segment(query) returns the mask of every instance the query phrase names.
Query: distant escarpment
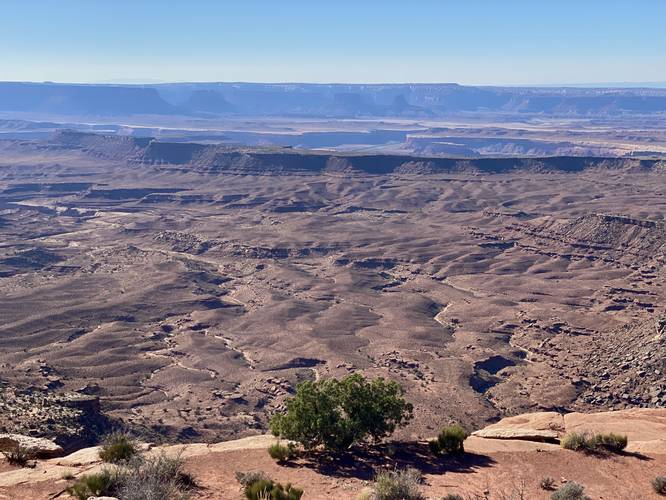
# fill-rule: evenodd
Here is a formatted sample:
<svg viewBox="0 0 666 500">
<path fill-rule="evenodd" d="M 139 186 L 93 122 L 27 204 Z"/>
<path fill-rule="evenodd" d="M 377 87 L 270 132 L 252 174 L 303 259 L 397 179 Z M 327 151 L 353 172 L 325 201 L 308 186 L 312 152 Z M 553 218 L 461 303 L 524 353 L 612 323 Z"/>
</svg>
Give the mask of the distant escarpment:
<svg viewBox="0 0 666 500">
<path fill-rule="evenodd" d="M 666 112 L 666 90 L 658 88 L 577 88 L 481 87 L 452 84 L 315 84 L 297 83 L 279 84 L 257 83 L 174 83 L 151 85 L 69 84 L 46 82 L 0 82 L 0 112 L 58 113 L 65 115 L 94 115 L 98 116 L 151 114 L 194 115 L 202 117 L 211 115 L 325 117 L 345 118 L 366 117 L 439 117 L 467 113 L 485 113 L 514 114 L 520 116 L 603 117 L 626 115 L 658 116 Z"/>
<path fill-rule="evenodd" d="M 175 114 L 181 112 L 179 108 L 167 102 L 161 97 L 156 89 L 143 86 L 115 85 L 93 85 L 19 82 L 0 82 L 0 111 L 42 113 L 51 113 L 67 115 L 75 114 L 105 116 L 136 114 Z"/>
<path fill-rule="evenodd" d="M 295 150 L 290 148 L 240 148 L 217 145 L 160 142 L 149 138 L 106 136 L 65 130 L 56 133 L 46 147 L 80 150 L 92 156 L 125 161 L 138 165 L 145 164 L 207 172 L 221 172 L 251 174 L 359 173 L 370 174 L 422 174 L 463 172 L 470 173 L 499 173 L 523 170 L 538 172 L 578 172 L 589 169 L 612 169 L 641 171 L 666 170 L 666 161 L 655 159 L 627 158 L 572 157 L 567 156 L 511 158 L 441 158 L 398 155 L 364 154 L 344 154 Z"/>
</svg>

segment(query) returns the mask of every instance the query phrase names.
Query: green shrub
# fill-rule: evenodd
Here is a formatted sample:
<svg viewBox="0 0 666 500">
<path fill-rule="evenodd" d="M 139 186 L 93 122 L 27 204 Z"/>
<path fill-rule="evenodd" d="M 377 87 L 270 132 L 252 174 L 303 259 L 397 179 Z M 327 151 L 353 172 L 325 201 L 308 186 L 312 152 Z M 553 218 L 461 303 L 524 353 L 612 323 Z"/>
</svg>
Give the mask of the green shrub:
<svg viewBox="0 0 666 500">
<path fill-rule="evenodd" d="M 464 453 L 464 441 L 467 437 L 467 432 L 458 424 L 450 426 L 444 427 L 436 439 L 429 442 L 429 446 L 432 452 L 436 454 L 457 454 Z"/>
<path fill-rule="evenodd" d="M 306 381 L 299 385 L 295 396 L 286 401 L 287 413 L 274 415 L 270 422 L 270 429 L 275 435 L 299 442 L 308 450 L 321 445 L 328 449 L 343 450 L 353 445 L 366 440 L 378 441 L 394 432 L 397 427 L 406 424 L 412 417 L 412 406 L 403 399 L 404 390 L 395 382 L 379 378 L 369 381 L 359 374 L 354 374 L 341 379 L 325 379 L 317 381 Z"/>
<path fill-rule="evenodd" d="M 27 467 L 30 457 L 30 455 L 26 449 L 19 445 L 17 445 L 9 450 L 3 450 L 2 453 L 5 457 L 7 461 L 10 465 L 14 465 L 22 467 Z"/>
<path fill-rule="evenodd" d="M 292 486 L 290 483 L 285 486 L 268 479 L 262 479 L 252 483 L 245 487 L 245 495 L 248 500 L 299 500 L 303 494 L 303 490 Z"/>
<path fill-rule="evenodd" d="M 625 435 L 619 435 L 611 433 L 606 434 L 602 433 L 595 434 L 571 432 L 565 435 L 561 441 L 561 446 L 566 449 L 588 453 L 618 453 L 625 449 L 629 441 Z"/>
<path fill-rule="evenodd" d="M 591 498 L 584 494 L 584 487 L 576 482 L 570 481 L 563 485 L 551 495 L 551 500 L 591 500 Z"/>
<path fill-rule="evenodd" d="M 422 481 L 422 476 L 420 472 L 412 467 L 397 471 L 383 471 L 377 474 L 374 485 L 374 493 L 373 500 L 424 500 L 424 497 L 420 490 L 420 485 Z"/>
<path fill-rule="evenodd" d="M 239 472 L 241 471 L 234 473 L 237 480 L 244 488 L 256 482 L 264 480 L 271 480 L 263 471 L 259 471 Z"/>
<path fill-rule="evenodd" d="M 118 485 L 118 479 L 117 475 L 108 470 L 104 469 L 101 472 L 83 476 L 66 490 L 72 496 L 79 500 L 86 500 L 92 496 L 111 496 L 116 494 Z"/>
<path fill-rule="evenodd" d="M 126 461 L 138 453 L 136 442 L 129 434 L 121 432 L 116 432 L 110 434 L 105 437 L 102 443 L 102 447 L 99 453 L 101 459 L 106 462 L 117 464 L 123 461 Z"/>
<path fill-rule="evenodd" d="M 619 453 L 625 449 L 628 443 L 628 439 L 626 435 L 620 435 L 612 433 L 605 434 L 601 433 L 602 434 L 596 434 L 592 436 L 592 445 L 593 449 L 599 449 L 614 453 Z"/>
<path fill-rule="evenodd" d="M 574 432 L 569 432 L 561 439 L 560 443 L 563 448 L 574 451 L 580 451 L 584 449 L 587 443 L 586 435 Z"/>
<path fill-rule="evenodd" d="M 666 476 L 657 476 L 656 478 L 651 481 L 652 486 L 654 490 L 657 494 L 666 496 Z"/>
<path fill-rule="evenodd" d="M 296 451 L 294 443 L 289 443 L 285 446 L 280 443 L 275 443 L 268 448 L 268 452 L 271 457 L 277 461 L 280 462 L 288 461 L 296 456 Z"/>
<path fill-rule="evenodd" d="M 556 489 L 555 488 L 555 479 L 551 477 L 547 476 L 541 479 L 539 483 L 540 488 L 547 491 Z"/>
</svg>

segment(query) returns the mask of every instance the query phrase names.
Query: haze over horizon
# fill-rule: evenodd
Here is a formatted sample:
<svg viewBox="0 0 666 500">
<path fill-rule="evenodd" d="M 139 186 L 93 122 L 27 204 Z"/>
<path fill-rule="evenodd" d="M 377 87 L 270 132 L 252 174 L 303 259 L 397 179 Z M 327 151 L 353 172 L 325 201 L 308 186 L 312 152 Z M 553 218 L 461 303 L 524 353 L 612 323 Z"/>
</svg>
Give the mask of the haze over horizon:
<svg viewBox="0 0 666 500">
<path fill-rule="evenodd" d="M 452 81 L 448 82 L 431 82 L 411 81 L 397 82 L 373 81 L 355 82 L 345 81 L 335 82 L 295 81 L 291 80 L 285 81 L 261 81 L 231 80 L 227 81 L 217 80 L 201 80 L 197 81 L 181 80 L 141 79 L 127 78 L 117 78 L 106 80 L 76 81 L 38 80 L 0 80 L 4 82 L 21 83 L 40 83 L 70 85 L 142 85 L 183 84 L 250 84 L 281 85 L 297 84 L 314 85 L 455 85 L 477 87 L 555 88 L 658 88 L 666 88 L 666 81 L 643 82 L 635 81 L 609 82 L 568 82 L 541 84 L 537 83 L 507 84 L 498 83 L 466 84 Z"/>
<path fill-rule="evenodd" d="M 193 4 L 165 4 L 152 0 L 137 3 L 124 0 L 108 3 L 68 0 L 60 2 L 8 0 L 0 5 L 0 54 L 3 60 L 0 81 L 109 82 L 171 82 L 192 81 L 354 83 L 454 82 L 469 85 L 600 85 L 604 82 L 624 82 L 631 87 L 646 82 L 666 83 L 666 35 L 660 25 L 666 16 L 666 3 L 650 0 L 635 3 L 591 1 L 582 3 L 567 0 L 552 6 L 521 0 L 509 4 L 422 1 L 408 9 L 396 1 L 354 3 L 344 0 L 332 6 L 296 0 L 278 4 L 260 0 L 246 3 L 201 1 Z"/>
</svg>

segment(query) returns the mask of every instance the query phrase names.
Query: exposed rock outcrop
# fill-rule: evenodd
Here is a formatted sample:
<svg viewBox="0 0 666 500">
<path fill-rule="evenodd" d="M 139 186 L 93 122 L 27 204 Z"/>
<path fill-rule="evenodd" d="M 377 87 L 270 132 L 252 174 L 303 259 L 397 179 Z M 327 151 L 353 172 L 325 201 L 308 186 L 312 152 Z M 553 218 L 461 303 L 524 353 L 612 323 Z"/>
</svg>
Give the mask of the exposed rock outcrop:
<svg viewBox="0 0 666 500">
<path fill-rule="evenodd" d="M 564 419 L 562 415 L 555 412 L 536 412 L 538 413 L 525 414 L 517 416 L 504 418 L 496 424 L 492 424 L 480 430 L 476 431 L 471 435 L 490 439 L 512 439 L 545 442 L 549 442 L 555 441 L 561 436 L 564 431 Z"/>
<path fill-rule="evenodd" d="M 64 452 L 63 448 L 49 439 L 26 436 L 18 434 L 0 434 L 0 451 L 8 452 L 14 449 L 19 448 L 27 453 L 30 458 L 51 458 L 61 456 Z"/>
<path fill-rule="evenodd" d="M 666 409 L 633 408 L 625 410 L 609 412 L 559 414 L 555 412 L 538 412 L 505 418 L 485 428 L 472 433 L 473 437 L 491 440 L 514 440 L 544 442 L 556 442 L 568 432 L 613 433 L 627 435 L 629 442 L 627 450 L 637 452 L 666 453 Z M 478 441 L 474 441 L 475 447 L 484 447 Z"/>
<path fill-rule="evenodd" d="M 45 438 L 53 441 L 60 450 L 58 454 L 94 444 L 98 437 L 108 431 L 111 423 L 101 411 L 99 397 L 75 393 L 57 393 L 49 391 L 34 389 L 19 390 L 13 389 L 0 390 L 0 432 L 4 432 L 8 435 L 22 435 L 29 439 Z"/>
</svg>

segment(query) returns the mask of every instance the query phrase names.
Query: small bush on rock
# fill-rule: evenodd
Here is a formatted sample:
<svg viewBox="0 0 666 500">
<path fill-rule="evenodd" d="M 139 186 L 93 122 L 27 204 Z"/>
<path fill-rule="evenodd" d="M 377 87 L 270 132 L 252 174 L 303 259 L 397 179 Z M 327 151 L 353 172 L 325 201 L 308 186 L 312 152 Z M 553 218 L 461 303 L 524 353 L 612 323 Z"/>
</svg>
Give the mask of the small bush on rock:
<svg viewBox="0 0 666 500">
<path fill-rule="evenodd" d="M 296 449 L 294 443 L 289 443 L 285 446 L 280 443 L 275 443 L 268 448 L 268 452 L 271 457 L 277 461 L 280 462 L 288 461 L 296 456 Z"/>
<path fill-rule="evenodd" d="M 254 482 L 245 487 L 245 495 L 248 500 L 300 500 L 303 494 L 303 490 L 295 487 L 290 484 L 284 486 L 269 479 L 263 479 Z"/>
<path fill-rule="evenodd" d="M 105 437 L 102 443 L 102 447 L 99 453 L 101 459 L 106 462 L 117 464 L 123 461 L 125 461 L 137 454 L 138 448 L 134 439 L 129 434 L 122 432 L 116 432 L 110 434 Z"/>
<path fill-rule="evenodd" d="M 594 434 L 572 432 L 565 435 L 561 442 L 561 446 L 566 449 L 588 453 L 619 453 L 627 446 L 628 442 L 627 436 L 610 433 L 606 434 L 602 433 Z"/>
<path fill-rule="evenodd" d="M 654 490 L 657 494 L 666 496 L 666 476 L 659 476 L 654 479 L 653 479 L 651 483 Z"/>
<path fill-rule="evenodd" d="M 464 453 L 464 441 L 467 437 L 466 431 L 459 425 L 454 425 L 450 426 L 444 427 L 436 439 L 429 442 L 429 447 L 434 454 L 457 454 Z"/>
<path fill-rule="evenodd" d="M 583 450 L 586 445 L 587 441 L 586 436 L 583 434 L 574 432 L 570 432 L 563 437 L 560 442 L 561 447 L 570 450 L 575 451 L 579 451 Z"/>
<path fill-rule="evenodd" d="M 605 434 L 601 433 L 592 436 L 592 445 L 593 449 L 598 449 L 607 451 L 613 453 L 619 453 L 625 449 L 628 443 L 628 439 L 626 435 L 620 435 L 612 433 Z"/>
<path fill-rule="evenodd" d="M 584 494 L 584 487 L 576 482 L 570 481 L 563 485 L 551 495 L 551 500 L 591 500 L 591 498 Z"/>
<path fill-rule="evenodd" d="M 447 494 L 446 496 L 442 497 L 442 500 L 464 500 L 464 499 L 461 495 L 455 494 Z"/>
<path fill-rule="evenodd" d="M 416 469 L 412 468 L 408 468 L 397 471 L 383 471 L 378 473 L 375 479 L 373 500 L 422 500 L 425 498 L 420 490 L 420 485 L 422 481 L 422 474 Z"/>
</svg>

